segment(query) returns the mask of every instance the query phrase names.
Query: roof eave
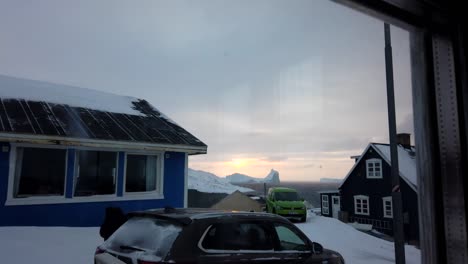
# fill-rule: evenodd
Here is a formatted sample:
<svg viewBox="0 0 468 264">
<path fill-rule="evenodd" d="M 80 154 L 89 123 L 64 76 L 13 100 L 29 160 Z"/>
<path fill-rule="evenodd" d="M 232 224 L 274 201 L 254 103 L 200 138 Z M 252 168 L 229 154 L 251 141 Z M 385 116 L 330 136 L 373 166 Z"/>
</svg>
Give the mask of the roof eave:
<svg viewBox="0 0 468 264">
<path fill-rule="evenodd" d="M 80 138 L 76 138 L 56 136 L 32 135 L 28 134 L 6 133 L 0 133 L 0 141 L 4 141 L 14 143 L 25 143 L 34 144 L 53 145 L 76 146 L 100 148 L 98 147 L 116 149 L 129 150 L 166 151 L 184 152 L 190 155 L 205 154 L 207 153 L 207 146 L 180 145 L 172 144 L 164 144 L 143 142 L 108 140 L 104 140 Z"/>
</svg>

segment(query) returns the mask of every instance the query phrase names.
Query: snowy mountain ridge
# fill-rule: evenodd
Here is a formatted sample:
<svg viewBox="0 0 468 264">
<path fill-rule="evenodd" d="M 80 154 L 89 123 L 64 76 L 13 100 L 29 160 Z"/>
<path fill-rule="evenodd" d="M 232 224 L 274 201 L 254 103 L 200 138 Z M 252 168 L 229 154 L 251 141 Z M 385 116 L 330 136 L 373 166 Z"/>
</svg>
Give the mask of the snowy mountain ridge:
<svg viewBox="0 0 468 264">
<path fill-rule="evenodd" d="M 226 176 L 226 179 L 231 183 L 263 183 L 278 184 L 280 183 L 279 172 L 273 169 L 272 168 L 268 175 L 264 178 L 257 178 L 249 176 L 244 174 L 236 173 Z"/>
<path fill-rule="evenodd" d="M 210 193 L 226 193 L 230 194 L 238 190 L 241 192 L 250 192 L 254 190 L 242 187 L 231 184 L 226 178 L 222 178 L 215 175 L 215 174 L 199 170 L 195 170 L 188 168 L 188 188 L 197 190 L 201 192 Z"/>
</svg>

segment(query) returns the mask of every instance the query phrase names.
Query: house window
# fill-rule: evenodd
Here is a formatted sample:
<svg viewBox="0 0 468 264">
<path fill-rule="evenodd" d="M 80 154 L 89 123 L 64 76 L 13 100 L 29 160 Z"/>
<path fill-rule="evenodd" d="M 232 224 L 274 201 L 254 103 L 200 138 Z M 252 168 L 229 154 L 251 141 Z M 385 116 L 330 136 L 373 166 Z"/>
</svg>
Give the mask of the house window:
<svg viewBox="0 0 468 264">
<path fill-rule="evenodd" d="M 33 196 L 64 196 L 64 191 L 66 168 L 66 150 L 64 149 L 36 148 L 24 147 L 16 147 L 16 157 L 14 187 L 13 198 L 21 198 Z"/>
<path fill-rule="evenodd" d="M 354 200 L 355 214 L 362 215 L 369 215 L 369 200 L 368 196 L 360 195 L 356 195 L 358 196 L 354 196 Z"/>
<path fill-rule="evenodd" d="M 128 154 L 126 160 L 126 171 L 125 192 L 145 192 L 156 191 L 158 188 L 159 170 L 160 170 L 158 162 L 159 158 L 157 155 L 146 155 Z"/>
<path fill-rule="evenodd" d="M 74 196 L 87 196 L 96 195 L 113 194 L 115 193 L 117 165 L 117 152 L 80 150 L 77 155 L 78 161 L 75 184 Z"/>
<path fill-rule="evenodd" d="M 380 159 L 370 159 L 366 161 L 366 164 L 367 178 L 382 178 L 382 163 Z"/>
<path fill-rule="evenodd" d="M 383 213 L 384 217 L 391 218 L 393 217 L 393 210 L 392 197 L 390 196 L 386 197 L 383 197 Z"/>
<path fill-rule="evenodd" d="M 329 197 L 326 195 L 322 195 L 322 214 L 324 214 L 328 215 L 329 213 Z"/>
</svg>

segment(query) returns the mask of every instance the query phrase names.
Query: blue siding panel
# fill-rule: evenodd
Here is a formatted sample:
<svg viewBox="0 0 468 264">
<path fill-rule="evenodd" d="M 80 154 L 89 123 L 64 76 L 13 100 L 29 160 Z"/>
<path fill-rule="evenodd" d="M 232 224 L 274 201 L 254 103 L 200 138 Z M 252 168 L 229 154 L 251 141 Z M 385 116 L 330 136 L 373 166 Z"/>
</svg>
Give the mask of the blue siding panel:
<svg viewBox="0 0 468 264">
<path fill-rule="evenodd" d="M 72 198 L 73 196 L 74 175 L 75 161 L 75 157 L 76 153 L 75 149 L 69 149 L 67 152 L 67 165 L 66 182 L 66 186 L 65 197 L 68 198 Z"/>
<path fill-rule="evenodd" d="M 125 152 L 119 152 L 118 155 L 118 163 L 117 182 L 117 196 L 119 197 L 123 196 L 124 182 L 124 177 L 125 159 Z"/>
<path fill-rule="evenodd" d="M 102 223 L 104 216 L 105 208 L 111 206 L 120 207 L 126 212 L 156 208 L 161 208 L 166 206 L 179 207 L 183 207 L 184 199 L 184 175 L 185 153 L 177 152 L 166 152 L 164 159 L 164 198 L 151 200 L 112 201 L 108 202 L 92 202 L 57 204 L 31 205 L 21 205 L 5 206 L 7 194 L 9 163 L 9 152 L 0 151 L 0 222 L 0 226 L 92 226 L 98 226 Z M 121 152 L 119 154 L 118 192 L 123 190 L 123 168 L 122 159 L 125 153 Z M 0 150 L 2 146 L 9 146 L 9 143 L 0 143 Z"/>
</svg>

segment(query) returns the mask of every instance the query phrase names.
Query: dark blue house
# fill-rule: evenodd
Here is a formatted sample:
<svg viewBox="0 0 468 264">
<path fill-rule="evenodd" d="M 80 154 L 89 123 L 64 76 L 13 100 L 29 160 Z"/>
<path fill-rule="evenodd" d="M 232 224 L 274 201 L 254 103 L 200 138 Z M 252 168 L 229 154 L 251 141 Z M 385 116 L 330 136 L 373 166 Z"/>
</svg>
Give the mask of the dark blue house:
<svg viewBox="0 0 468 264">
<path fill-rule="evenodd" d="M 349 222 L 357 222 L 363 224 L 370 224 L 375 229 L 383 233 L 393 236 L 393 213 L 391 167 L 390 148 L 388 144 L 370 143 L 360 156 L 352 156 L 356 161 L 341 185 L 339 187 L 341 199 L 341 210 L 347 217 Z M 400 181 L 400 189 L 402 196 L 403 214 L 405 237 L 407 241 L 417 244 L 419 240 L 419 226 L 417 180 L 415 153 L 415 148 L 410 145 L 410 134 L 399 134 L 398 137 L 399 144 L 397 148 L 398 154 Z"/>
<path fill-rule="evenodd" d="M 0 75 L 0 226 L 10 225 L 59 226 L 99 226 L 102 222 L 106 206 L 120 206 L 124 211 L 141 210 L 166 206 L 183 207 L 187 205 L 187 187 L 188 155 L 205 154 L 207 150 L 206 145 L 144 100 L 80 88 L 4 76 Z"/>
</svg>

